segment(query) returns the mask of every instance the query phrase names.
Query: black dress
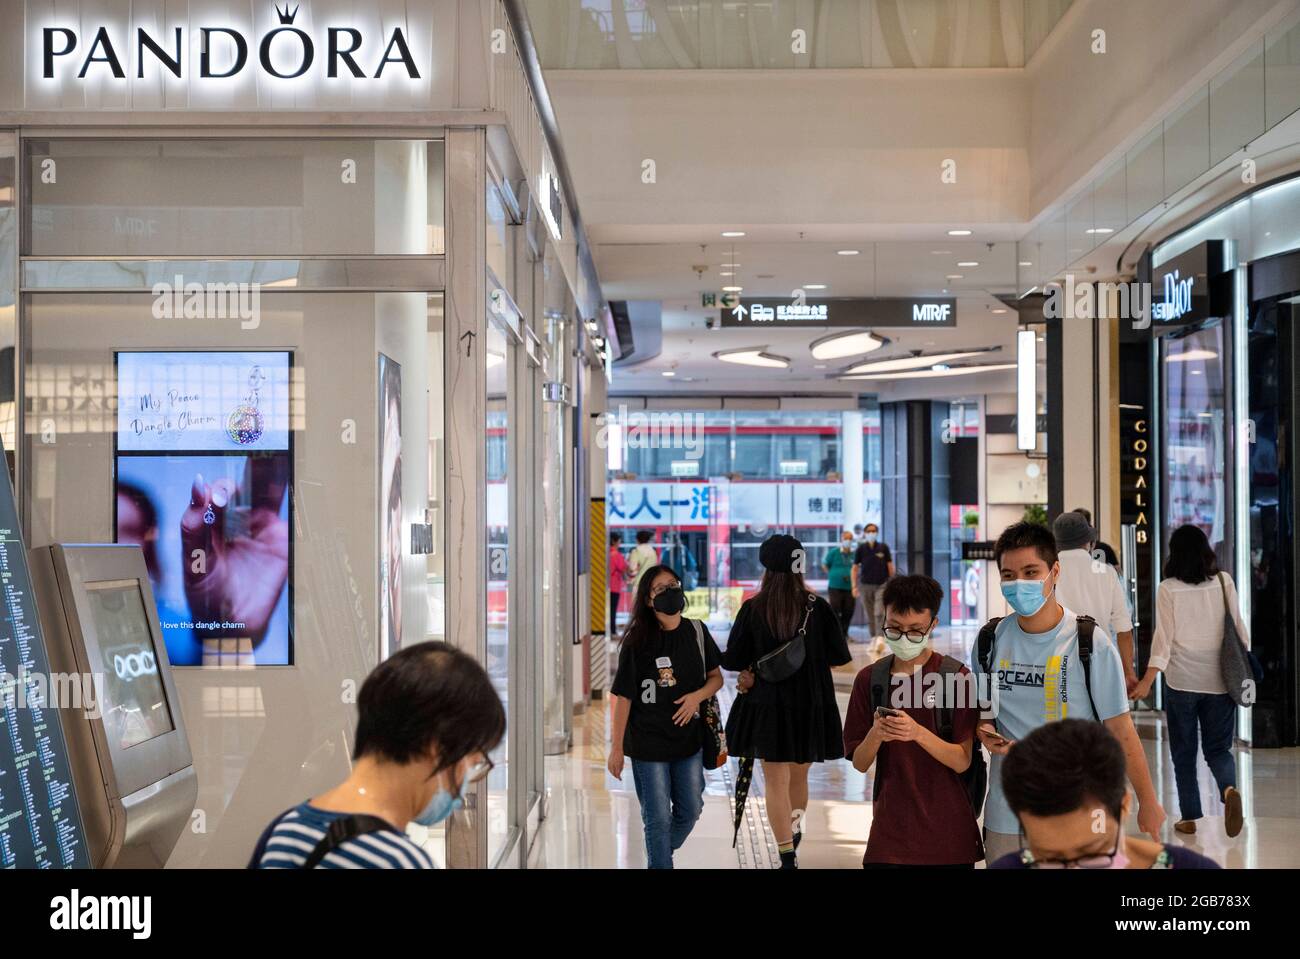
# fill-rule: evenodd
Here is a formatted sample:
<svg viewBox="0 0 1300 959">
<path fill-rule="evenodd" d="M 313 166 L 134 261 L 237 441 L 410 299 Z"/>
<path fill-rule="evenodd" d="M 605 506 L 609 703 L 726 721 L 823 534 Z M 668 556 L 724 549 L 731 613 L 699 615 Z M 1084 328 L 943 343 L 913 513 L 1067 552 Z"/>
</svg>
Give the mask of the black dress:
<svg viewBox="0 0 1300 959">
<path fill-rule="evenodd" d="M 737 695 L 728 715 L 725 732 L 730 755 L 759 758 L 774 762 L 809 763 L 841 758 L 844 754 L 841 721 L 831 668 L 851 662 L 851 655 L 836 616 L 827 601 L 819 596 L 809 617 L 805 660 L 799 671 L 781 683 L 769 683 L 756 676 L 750 692 Z M 754 610 L 752 599 L 742 605 L 730 632 L 727 647 L 722 656 L 722 667 L 734 671 L 750 669 L 759 658 L 788 641 L 790 636 L 775 637 L 762 616 Z"/>
</svg>

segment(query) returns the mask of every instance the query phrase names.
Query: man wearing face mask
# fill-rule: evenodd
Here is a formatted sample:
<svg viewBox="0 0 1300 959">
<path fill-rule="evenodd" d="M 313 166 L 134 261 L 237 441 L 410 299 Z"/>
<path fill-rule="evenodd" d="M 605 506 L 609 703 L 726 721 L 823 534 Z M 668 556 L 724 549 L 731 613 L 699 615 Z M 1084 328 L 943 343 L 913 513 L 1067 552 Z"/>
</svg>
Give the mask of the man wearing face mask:
<svg viewBox="0 0 1300 959">
<path fill-rule="evenodd" d="M 489 774 L 493 766 L 487 755 L 502 741 L 506 727 L 505 710 L 486 672 L 471 656 L 443 642 L 426 642 L 403 649 L 378 665 L 360 688 L 352 772 L 343 783 L 280 814 L 263 833 L 249 863 L 250 868 L 306 869 L 310 868 L 427 869 L 434 866 L 426 851 L 404 834 L 409 822 L 432 828 L 462 806 L 465 794 Z"/>
<path fill-rule="evenodd" d="M 977 820 L 963 776 L 971 766 L 979 711 L 968 671 L 961 663 L 932 649 L 931 638 L 944 595 L 938 582 L 921 574 L 892 578 L 883 588 L 884 638 L 892 654 L 861 670 L 855 680 L 844 724 L 844 751 L 858 771 L 865 773 L 874 764 L 872 822 L 863 862 L 864 868 L 935 867 L 970 868 L 983 857 Z"/>
<path fill-rule="evenodd" d="M 1060 569 L 1053 533 L 1044 526 L 1023 522 L 1007 528 L 994 544 L 994 555 L 1002 577 L 1001 591 L 1014 612 L 981 631 L 972 660 L 974 674 L 988 677 L 981 686 L 992 696 L 976 734 L 993 756 L 985 816 L 985 848 L 990 862 L 1020 848 L 1018 821 L 1008 805 L 1002 786 L 1002 761 L 1014 743 L 1041 726 L 1067 718 L 1099 720 L 1123 747 L 1128 776 L 1139 801 L 1137 824 L 1155 839 L 1166 816 L 1154 789 L 1142 747 L 1131 718 L 1122 662 L 1114 642 L 1102 629 L 1062 606 L 1055 595 Z M 1091 633 L 1091 653 L 1086 660 L 1088 629 Z"/>
<path fill-rule="evenodd" d="M 839 548 L 828 550 L 822 562 L 822 567 L 828 577 L 828 600 L 838 619 L 845 636 L 847 637 L 854 612 L 854 598 L 852 589 L 853 552 L 855 539 L 852 531 L 844 530 Z"/>
<path fill-rule="evenodd" d="M 1025 846 L 990 863 L 990 868 L 1093 869 L 1218 869 L 1217 863 L 1186 847 L 1146 840 L 1126 833 L 1125 824 L 1131 813 L 1131 801 L 1125 785 L 1126 758 L 1122 746 L 1103 726 L 1094 722 L 1066 719 L 1034 730 L 1010 750 L 1003 765 L 1004 788 L 1010 809 L 1017 816 Z"/>
<path fill-rule="evenodd" d="M 852 572 L 853 596 L 861 599 L 869 631 L 868 635 L 870 639 L 879 636 L 884 616 L 881 601 L 881 590 L 886 581 L 896 573 L 889 545 L 879 541 L 879 527 L 874 523 L 868 523 L 865 528 L 863 541 L 855 553 Z"/>
</svg>

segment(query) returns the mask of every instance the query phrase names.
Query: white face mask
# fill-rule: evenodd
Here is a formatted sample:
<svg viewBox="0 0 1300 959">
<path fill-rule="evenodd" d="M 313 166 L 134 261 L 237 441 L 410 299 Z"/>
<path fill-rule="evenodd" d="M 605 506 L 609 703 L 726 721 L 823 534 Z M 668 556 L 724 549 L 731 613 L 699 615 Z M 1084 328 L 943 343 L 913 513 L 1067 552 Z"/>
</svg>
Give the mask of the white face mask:
<svg viewBox="0 0 1300 959">
<path fill-rule="evenodd" d="M 865 534 L 864 539 L 865 542 L 870 545 L 874 545 L 876 543 L 878 534 L 873 532 Z"/>
</svg>

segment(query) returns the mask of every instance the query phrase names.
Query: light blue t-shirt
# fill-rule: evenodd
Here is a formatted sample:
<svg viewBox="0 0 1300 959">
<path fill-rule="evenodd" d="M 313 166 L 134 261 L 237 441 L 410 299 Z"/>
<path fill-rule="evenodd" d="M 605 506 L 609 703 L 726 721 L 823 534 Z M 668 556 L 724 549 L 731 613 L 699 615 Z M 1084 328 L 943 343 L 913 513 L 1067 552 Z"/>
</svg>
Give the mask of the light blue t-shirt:
<svg viewBox="0 0 1300 959">
<path fill-rule="evenodd" d="M 1022 739 L 1039 726 L 1064 718 L 1109 719 L 1127 712 L 1129 708 L 1121 656 L 1107 633 L 1099 626 L 1094 629 L 1090 676 L 1092 697 L 1100 714 L 1099 718 L 1091 708 L 1078 651 L 1076 614 L 1066 609 L 1059 625 L 1044 633 L 1031 634 L 1021 629 L 1018 615 L 1005 616 L 997 626 L 991 660 L 993 670 L 994 724 L 1001 735 L 1012 740 Z M 1016 834 L 1020 824 L 1007 805 L 1001 786 L 1001 756 L 993 755 L 989 776 L 989 791 L 985 809 L 985 827 L 993 832 Z M 971 671 L 978 677 L 981 672 L 977 650 L 972 650 Z"/>
</svg>

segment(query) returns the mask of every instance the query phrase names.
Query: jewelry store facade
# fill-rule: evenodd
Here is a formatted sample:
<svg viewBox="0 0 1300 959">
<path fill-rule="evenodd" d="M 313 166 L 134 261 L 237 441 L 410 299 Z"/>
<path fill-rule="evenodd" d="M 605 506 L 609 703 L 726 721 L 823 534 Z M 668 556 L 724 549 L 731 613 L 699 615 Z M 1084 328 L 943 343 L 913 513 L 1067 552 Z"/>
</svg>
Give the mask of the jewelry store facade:
<svg viewBox="0 0 1300 959">
<path fill-rule="evenodd" d="M 432 0 L 360 11 L 350 0 L 203 2 L 29 2 L 0 8 L 0 348 L 0 424 L 30 547 L 56 542 L 139 542 L 148 562 L 200 782 L 196 813 L 168 865 L 240 867 L 272 815 L 342 779 L 348 769 L 357 687 L 377 661 L 404 645 L 442 638 L 477 655 L 507 702 L 510 731 L 489 778 L 445 831 L 423 838 L 435 859 L 454 867 L 522 866 L 544 810 L 543 752 L 568 743 L 580 572 L 573 517 L 586 492 L 578 454 L 583 395 L 603 395 L 604 343 L 592 331 L 608 323 L 521 5 L 493 0 Z"/>
</svg>

